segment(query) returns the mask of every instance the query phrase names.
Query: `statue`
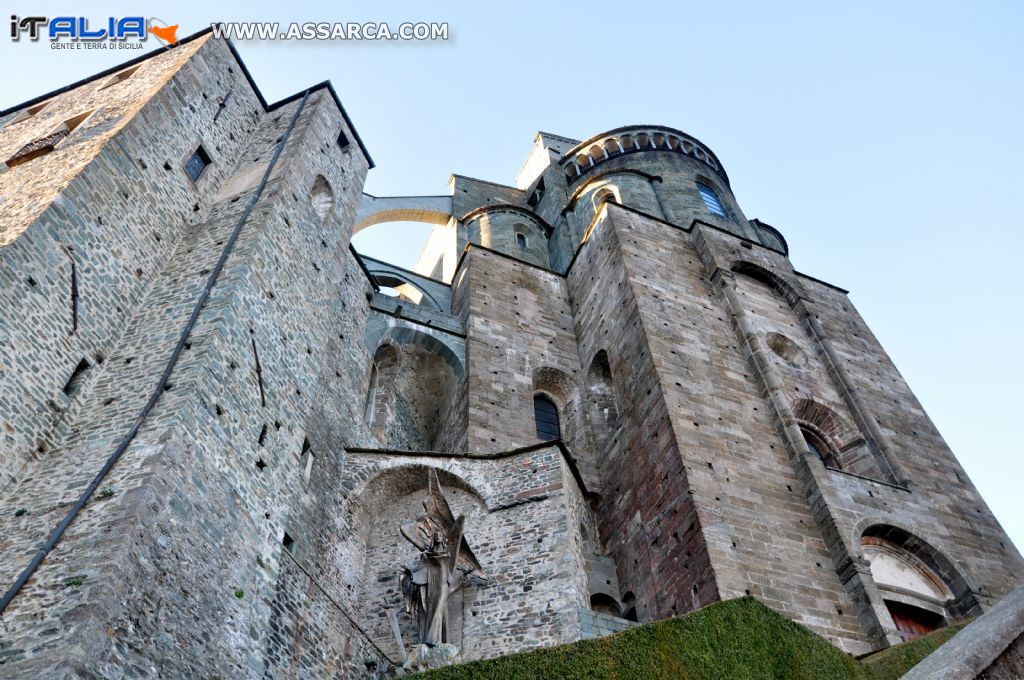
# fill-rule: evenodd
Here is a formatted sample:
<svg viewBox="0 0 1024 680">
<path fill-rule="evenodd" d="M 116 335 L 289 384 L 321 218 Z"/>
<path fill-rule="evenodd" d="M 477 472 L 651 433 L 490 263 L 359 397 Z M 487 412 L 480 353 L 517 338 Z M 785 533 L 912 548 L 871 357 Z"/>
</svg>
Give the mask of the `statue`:
<svg viewBox="0 0 1024 680">
<path fill-rule="evenodd" d="M 484 573 L 463 535 L 464 516 L 454 517 L 443 493 L 435 470 L 431 469 L 428 476 L 428 491 L 423 503 L 425 512 L 412 520 L 403 522 L 400 527 L 401 534 L 420 551 L 419 560 L 411 567 L 403 567 L 400 583 L 406 609 L 416 622 L 418 638 L 417 642 L 430 648 L 440 647 L 447 643 L 448 604 L 450 596 L 461 589 L 469 578 L 473 577 L 485 580 Z"/>
</svg>

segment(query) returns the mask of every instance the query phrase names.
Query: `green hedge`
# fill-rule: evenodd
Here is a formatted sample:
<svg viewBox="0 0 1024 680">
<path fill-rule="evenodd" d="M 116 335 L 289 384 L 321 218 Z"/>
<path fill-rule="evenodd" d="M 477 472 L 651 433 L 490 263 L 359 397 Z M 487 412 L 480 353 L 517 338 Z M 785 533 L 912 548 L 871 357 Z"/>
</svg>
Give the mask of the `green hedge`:
<svg viewBox="0 0 1024 680">
<path fill-rule="evenodd" d="M 681 617 L 636 627 L 611 636 L 443 668 L 416 676 L 425 680 L 532 680 L 539 678 L 651 679 L 658 678 L 737 680 L 760 678 L 861 679 L 866 676 L 857 661 L 809 630 L 789 620 L 750 597 L 716 603 Z"/>
</svg>

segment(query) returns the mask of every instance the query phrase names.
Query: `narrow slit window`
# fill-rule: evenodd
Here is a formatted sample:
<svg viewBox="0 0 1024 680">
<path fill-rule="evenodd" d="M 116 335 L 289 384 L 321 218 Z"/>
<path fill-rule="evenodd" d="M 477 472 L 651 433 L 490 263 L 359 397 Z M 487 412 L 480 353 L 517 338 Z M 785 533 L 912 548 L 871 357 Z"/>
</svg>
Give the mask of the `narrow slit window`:
<svg viewBox="0 0 1024 680">
<path fill-rule="evenodd" d="M 534 398 L 534 407 L 536 430 L 537 437 L 544 441 L 556 440 L 561 438 L 559 414 L 557 407 L 550 399 L 543 395 L 537 394 Z"/>
<path fill-rule="evenodd" d="M 528 205 L 535 208 L 540 202 L 543 197 L 545 190 L 545 184 L 543 178 L 542 178 L 537 185 L 534 191 L 530 196 L 528 200 Z"/>
<path fill-rule="evenodd" d="M 527 237 L 523 233 L 517 231 L 516 236 L 517 245 L 521 248 L 525 250 L 528 246 Z"/>
<path fill-rule="evenodd" d="M 86 371 L 90 368 L 90 364 L 83 358 L 77 365 L 72 374 L 63 388 L 63 393 L 70 398 L 76 394 L 80 387 L 85 375 Z"/>
<path fill-rule="evenodd" d="M 185 164 L 185 171 L 193 182 L 197 181 L 202 174 L 212 161 L 202 145 L 199 145 L 190 157 Z"/>
<path fill-rule="evenodd" d="M 727 214 L 715 191 L 710 187 L 698 181 L 697 186 L 698 190 L 706 206 L 711 213 L 721 217 L 726 217 Z"/>
<path fill-rule="evenodd" d="M 304 484 L 309 482 L 314 463 L 314 455 L 311 450 L 306 452 L 305 457 L 305 462 L 303 466 L 303 471 L 302 475 Z"/>
</svg>

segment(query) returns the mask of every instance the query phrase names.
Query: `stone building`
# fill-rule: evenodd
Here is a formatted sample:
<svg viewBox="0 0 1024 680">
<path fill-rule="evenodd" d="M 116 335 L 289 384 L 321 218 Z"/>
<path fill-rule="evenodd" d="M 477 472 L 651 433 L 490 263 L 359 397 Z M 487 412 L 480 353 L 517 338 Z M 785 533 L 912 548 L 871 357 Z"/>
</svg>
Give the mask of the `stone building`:
<svg viewBox="0 0 1024 680">
<path fill-rule="evenodd" d="M 856 654 L 986 611 L 1024 578 L 1023 561 L 843 289 L 794 271 L 781 233 L 742 212 L 720 159 L 695 137 L 657 124 L 616 128 L 581 141 L 540 132 L 514 187 L 453 174 L 445 196 L 382 198 L 361 192 L 372 160 L 329 83 L 323 83 L 274 104 L 266 103 L 230 44 L 205 32 L 7 111 L 0 118 L 0 422 L 0 585 L 0 676 L 385 677 L 415 636 L 413 621 L 400 610 L 399 569 L 416 555 L 397 527 L 417 511 L 433 468 L 487 577 L 457 592 L 449 604 L 446 636 L 470 660 L 594 636 L 748 594 Z M 359 228 L 400 219 L 435 225 L 414 272 L 357 254 L 348 243 Z"/>
</svg>

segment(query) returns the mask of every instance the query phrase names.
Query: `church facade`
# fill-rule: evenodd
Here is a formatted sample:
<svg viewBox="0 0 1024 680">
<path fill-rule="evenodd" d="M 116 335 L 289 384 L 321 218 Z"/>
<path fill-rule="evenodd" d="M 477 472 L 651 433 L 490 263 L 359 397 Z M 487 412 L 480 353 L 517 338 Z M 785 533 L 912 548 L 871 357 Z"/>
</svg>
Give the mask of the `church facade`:
<svg viewBox="0 0 1024 680">
<path fill-rule="evenodd" d="M 207 32 L 11 109 L 1 116 L 0 243 L 0 676 L 385 677 L 408 661 L 425 631 L 465 661 L 579 640 L 682 614 L 719 600 L 751 595 L 853 654 L 869 652 L 985 612 L 1024 579 L 1024 562 L 844 290 L 794 270 L 781 232 L 743 214 L 721 160 L 702 141 L 661 124 L 626 126 L 580 140 L 539 132 L 514 187 L 453 174 L 444 196 L 376 197 L 362 193 L 373 160 L 328 82 L 272 104 L 265 101 L 230 43 Z M 435 225 L 414 271 L 358 254 L 349 244 L 353 232 L 376 224 L 407 219 Z M 421 566 L 455 551 L 443 573 L 460 575 L 439 608 Z M 415 591 L 419 610 L 438 617 L 424 625 L 405 606 Z M 441 523 L 443 551 L 430 537 Z"/>
</svg>

